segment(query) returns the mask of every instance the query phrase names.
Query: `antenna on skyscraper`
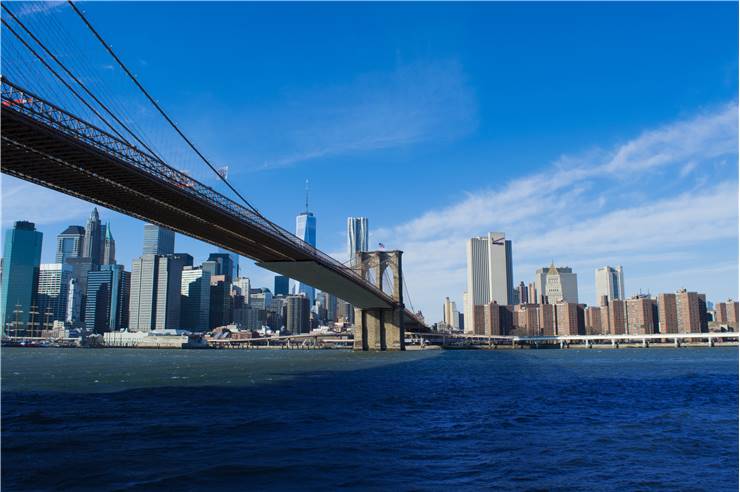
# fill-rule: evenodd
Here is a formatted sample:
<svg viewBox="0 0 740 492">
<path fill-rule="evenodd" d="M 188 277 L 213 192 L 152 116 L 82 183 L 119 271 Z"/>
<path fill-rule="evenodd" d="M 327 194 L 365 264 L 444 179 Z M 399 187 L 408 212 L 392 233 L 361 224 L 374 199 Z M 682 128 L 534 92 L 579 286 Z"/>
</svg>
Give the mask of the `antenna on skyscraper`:
<svg viewBox="0 0 740 492">
<path fill-rule="evenodd" d="M 309 181 L 310 180 L 306 179 L 305 186 L 305 203 L 306 213 L 308 213 L 309 209 Z"/>
</svg>

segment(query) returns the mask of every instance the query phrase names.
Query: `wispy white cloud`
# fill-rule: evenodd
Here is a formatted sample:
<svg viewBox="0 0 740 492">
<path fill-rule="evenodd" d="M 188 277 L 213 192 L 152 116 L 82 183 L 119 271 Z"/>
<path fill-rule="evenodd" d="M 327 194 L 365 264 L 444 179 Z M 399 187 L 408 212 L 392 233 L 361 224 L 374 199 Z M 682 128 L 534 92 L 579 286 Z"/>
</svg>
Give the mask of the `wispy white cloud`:
<svg viewBox="0 0 740 492">
<path fill-rule="evenodd" d="M 648 258 L 666 255 L 666 261 L 652 261 L 651 269 L 677 270 L 675 265 L 701 256 L 696 249 L 721 241 L 737 241 L 737 171 L 722 165 L 723 160 L 737 160 L 737 102 L 732 102 L 713 110 L 648 131 L 610 151 L 592 151 L 580 156 L 564 156 L 540 172 L 513 180 L 498 188 L 490 188 L 467 193 L 464 199 L 443 208 L 429 211 L 414 219 L 390 228 L 376 230 L 376 236 L 405 251 L 405 272 L 409 288 L 416 291 L 423 308 L 433 313 L 442 296 L 450 295 L 460 300 L 465 286 L 465 242 L 467 238 L 494 230 L 505 231 L 514 242 L 515 277 L 530 282 L 534 268 L 554 261 L 578 267 L 582 301 L 591 302 L 593 268 L 607 263 L 638 264 Z M 689 174 L 697 178 L 687 181 Z"/>
<path fill-rule="evenodd" d="M 727 154 L 729 149 L 737 149 L 737 103 L 733 102 L 714 112 L 701 114 L 691 119 L 675 123 L 643 134 L 638 138 L 620 147 L 609 162 L 603 167 L 606 171 L 620 173 L 638 172 L 664 166 L 687 163 L 695 159 L 706 161 Z"/>
<path fill-rule="evenodd" d="M 4 228 L 10 226 L 16 220 L 28 220 L 39 225 L 63 223 L 80 219 L 89 214 L 91 205 L 85 201 L 7 176 L 2 176 L 2 196 L 0 202 L 2 206 L 2 224 Z"/>
<path fill-rule="evenodd" d="M 43 14 L 63 7 L 67 3 L 63 1 L 50 1 L 48 2 L 17 2 L 20 6 L 16 13 L 17 17 L 25 17 L 37 14 Z"/>
<path fill-rule="evenodd" d="M 453 139 L 472 131 L 477 125 L 477 111 L 474 93 L 468 85 L 461 65 L 454 61 L 437 61 L 400 66 L 390 73 L 371 73 L 363 75 L 350 84 L 297 95 L 286 102 L 284 121 L 280 125 L 284 143 L 282 153 L 266 159 L 255 169 L 271 169 L 289 166 L 305 161 L 349 153 L 399 147 L 435 139 Z"/>
</svg>

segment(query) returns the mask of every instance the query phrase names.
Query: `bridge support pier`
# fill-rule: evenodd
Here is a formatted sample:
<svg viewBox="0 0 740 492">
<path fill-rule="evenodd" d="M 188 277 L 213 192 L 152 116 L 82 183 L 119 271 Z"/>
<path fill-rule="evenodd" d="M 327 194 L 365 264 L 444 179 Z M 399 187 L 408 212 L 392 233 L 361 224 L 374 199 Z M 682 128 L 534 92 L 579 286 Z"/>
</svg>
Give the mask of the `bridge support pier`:
<svg viewBox="0 0 740 492">
<path fill-rule="evenodd" d="M 386 292 L 392 297 L 394 304 L 391 308 L 355 308 L 354 343 L 354 351 L 365 351 L 405 350 L 404 314 L 403 295 L 403 284 L 401 258 L 402 251 L 373 251 L 371 252 L 357 252 L 355 259 L 355 269 L 366 279 L 373 282 L 377 288 Z M 391 271 L 389 276 L 385 275 L 387 270 Z"/>
</svg>

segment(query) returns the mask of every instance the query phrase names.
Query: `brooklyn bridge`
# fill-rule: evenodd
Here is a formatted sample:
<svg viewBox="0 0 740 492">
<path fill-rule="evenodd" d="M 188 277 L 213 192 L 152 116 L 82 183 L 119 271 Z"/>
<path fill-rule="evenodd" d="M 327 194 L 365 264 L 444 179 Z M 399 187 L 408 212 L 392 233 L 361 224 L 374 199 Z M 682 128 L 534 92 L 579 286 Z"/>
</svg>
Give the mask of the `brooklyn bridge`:
<svg viewBox="0 0 740 492">
<path fill-rule="evenodd" d="M 177 124 L 111 47 L 76 4 L 69 2 L 68 6 L 89 31 L 89 43 L 98 43 L 127 77 L 131 91 L 144 98 L 193 155 L 226 186 L 231 197 L 180 170 L 179 163 L 164 158 L 130 117 L 105 100 L 107 91 L 94 90 L 88 82 L 91 74 L 79 75 L 44 41 L 45 33 L 29 25 L 4 2 L 3 15 L 2 133 L 2 172 L 164 227 L 250 258 L 259 266 L 333 294 L 355 306 L 355 350 L 405 350 L 405 331 L 425 330 L 423 319 L 405 307 L 402 251 L 381 251 L 361 252 L 347 265 L 305 242 L 267 218 L 229 182 Z"/>
</svg>

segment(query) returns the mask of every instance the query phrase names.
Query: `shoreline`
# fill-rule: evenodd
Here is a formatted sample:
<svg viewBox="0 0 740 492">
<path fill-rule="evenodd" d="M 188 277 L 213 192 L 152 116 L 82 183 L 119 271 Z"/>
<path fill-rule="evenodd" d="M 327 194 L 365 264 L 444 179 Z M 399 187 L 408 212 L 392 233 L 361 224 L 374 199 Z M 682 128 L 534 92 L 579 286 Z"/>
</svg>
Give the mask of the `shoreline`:
<svg viewBox="0 0 740 492">
<path fill-rule="evenodd" d="M 431 350 L 472 351 L 493 351 L 502 350 L 506 351 L 529 350 L 596 350 L 645 349 L 719 348 L 728 347 L 739 347 L 739 342 L 728 342 L 714 343 L 711 347 L 706 343 L 682 343 L 679 347 L 672 343 L 651 343 L 645 347 L 642 343 L 608 344 L 577 344 L 562 346 L 558 344 L 550 344 L 532 345 L 528 344 L 512 345 L 501 344 L 495 345 L 427 345 L 423 346 L 415 345 L 409 345 L 404 349 L 411 352 Z M 66 345 L 62 346 L 48 345 L 44 346 L 32 345 L 3 345 L 2 348 L 45 349 L 51 348 L 74 349 L 90 349 L 94 350 L 103 349 L 170 350 L 225 351 L 262 351 L 266 350 L 277 351 L 320 351 L 325 350 L 354 352 L 353 347 L 318 347 L 308 348 L 273 346 L 202 347 L 152 346 L 97 346 L 93 347 Z"/>
</svg>

